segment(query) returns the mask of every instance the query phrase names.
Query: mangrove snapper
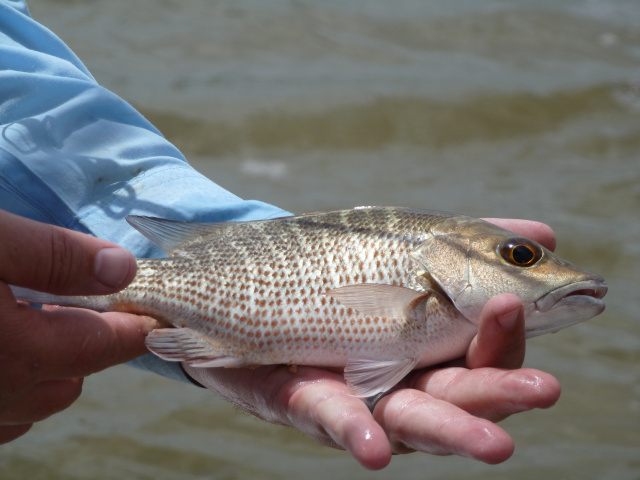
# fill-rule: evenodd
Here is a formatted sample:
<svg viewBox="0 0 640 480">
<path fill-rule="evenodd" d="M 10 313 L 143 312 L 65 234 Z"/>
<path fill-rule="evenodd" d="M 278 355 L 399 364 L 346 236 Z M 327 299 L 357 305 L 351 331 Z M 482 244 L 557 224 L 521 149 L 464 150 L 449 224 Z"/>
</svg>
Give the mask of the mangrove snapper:
<svg viewBox="0 0 640 480">
<path fill-rule="evenodd" d="M 138 272 L 133 282 L 123 291 L 108 296 L 60 297 L 14 288 L 17 297 L 29 301 L 149 315 L 173 327 L 153 330 L 145 340 L 149 350 L 165 360 L 186 362 L 195 367 L 236 367 L 275 364 L 344 367 L 345 379 L 356 396 L 369 396 L 390 389 L 412 370 L 463 356 L 475 334 L 482 307 L 492 296 L 506 292 L 518 295 L 524 304 L 528 338 L 584 321 L 602 312 L 607 288 L 602 278 L 568 262 L 533 241 L 486 222 L 460 215 L 393 207 L 364 207 L 355 209 L 259 221 L 210 224 L 128 216 L 129 223 L 168 254 L 168 258 L 138 260 Z"/>
</svg>

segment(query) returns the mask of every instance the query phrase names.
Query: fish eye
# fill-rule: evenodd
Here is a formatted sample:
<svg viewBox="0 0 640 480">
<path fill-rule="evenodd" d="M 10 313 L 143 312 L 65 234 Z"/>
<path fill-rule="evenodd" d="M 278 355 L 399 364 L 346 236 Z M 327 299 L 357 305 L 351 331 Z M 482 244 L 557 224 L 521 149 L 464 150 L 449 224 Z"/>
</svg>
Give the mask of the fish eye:
<svg viewBox="0 0 640 480">
<path fill-rule="evenodd" d="M 508 263 L 521 267 L 528 267 L 533 265 L 539 261 L 542 256 L 542 251 L 541 247 L 528 239 L 516 237 L 517 238 L 509 238 L 499 246 L 499 253 Z"/>
</svg>

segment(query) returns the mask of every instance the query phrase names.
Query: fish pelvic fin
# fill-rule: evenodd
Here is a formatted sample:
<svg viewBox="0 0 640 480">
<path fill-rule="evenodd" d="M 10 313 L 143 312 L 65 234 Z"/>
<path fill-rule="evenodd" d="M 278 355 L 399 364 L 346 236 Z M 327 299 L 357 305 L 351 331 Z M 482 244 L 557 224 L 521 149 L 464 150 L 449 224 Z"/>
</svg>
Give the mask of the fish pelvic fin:
<svg viewBox="0 0 640 480">
<path fill-rule="evenodd" d="M 417 365 L 419 360 L 415 358 L 401 358 L 396 360 L 385 360 L 385 361 L 365 359 L 349 359 L 344 371 L 344 376 L 348 386 L 356 397 L 369 397 L 389 390 L 397 384 Z"/>
<path fill-rule="evenodd" d="M 249 365 L 243 360 L 227 354 L 225 346 L 215 340 L 207 337 L 199 332 L 190 328 L 166 328 L 153 330 L 145 339 L 145 344 L 150 351 L 162 359 L 169 361 L 181 361 L 188 362 L 190 366 L 203 368 L 214 367 L 240 367 Z"/>
</svg>

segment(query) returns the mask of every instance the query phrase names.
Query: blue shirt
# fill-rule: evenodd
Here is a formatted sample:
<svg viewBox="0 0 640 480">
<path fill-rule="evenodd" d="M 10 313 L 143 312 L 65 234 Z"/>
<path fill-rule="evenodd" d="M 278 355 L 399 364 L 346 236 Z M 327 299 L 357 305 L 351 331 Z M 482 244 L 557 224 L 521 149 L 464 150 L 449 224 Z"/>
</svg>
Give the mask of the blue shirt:
<svg viewBox="0 0 640 480">
<path fill-rule="evenodd" d="M 53 33 L 32 19 L 24 2 L 17 0 L 0 0 L 0 208 L 25 217 L 95 235 L 126 247 L 138 257 L 156 257 L 164 254 L 125 222 L 126 215 L 148 215 L 176 219 L 214 222 L 264 219 L 287 215 L 282 209 L 260 202 L 242 200 L 209 180 L 190 167 L 181 153 L 152 125 L 128 103 L 99 85 L 72 51 Z M 178 364 L 165 362 L 152 355 L 147 355 L 131 363 L 171 378 L 187 380 Z"/>
</svg>

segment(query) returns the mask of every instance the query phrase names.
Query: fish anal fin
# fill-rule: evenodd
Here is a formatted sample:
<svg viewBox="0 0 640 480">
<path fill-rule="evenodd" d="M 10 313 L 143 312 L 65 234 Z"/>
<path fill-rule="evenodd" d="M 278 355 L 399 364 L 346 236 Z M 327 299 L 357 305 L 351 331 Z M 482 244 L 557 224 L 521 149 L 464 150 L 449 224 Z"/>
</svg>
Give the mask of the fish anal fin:
<svg viewBox="0 0 640 480">
<path fill-rule="evenodd" d="M 215 367 L 238 367 L 246 365 L 246 361 L 228 354 L 223 345 L 190 328 L 165 328 L 153 330 L 146 338 L 145 343 L 148 349 L 162 359 L 169 361 L 181 361 L 188 362 L 191 366 L 204 368 Z"/>
<path fill-rule="evenodd" d="M 344 371 L 344 376 L 347 383 L 356 397 L 369 397 L 388 390 L 392 388 L 402 380 L 418 363 L 418 359 L 409 357 L 391 360 L 349 359 Z"/>
<path fill-rule="evenodd" d="M 396 319 L 400 320 L 415 316 L 415 311 L 419 305 L 427 299 L 431 293 L 430 291 L 417 291 L 406 287 L 384 284 L 357 284 L 340 287 L 325 293 L 334 298 L 342 305 L 353 308 L 362 314 L 376 317 Z"/>
</svg>

